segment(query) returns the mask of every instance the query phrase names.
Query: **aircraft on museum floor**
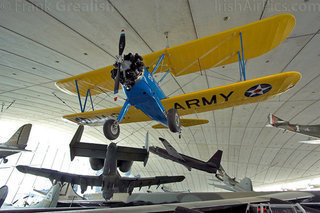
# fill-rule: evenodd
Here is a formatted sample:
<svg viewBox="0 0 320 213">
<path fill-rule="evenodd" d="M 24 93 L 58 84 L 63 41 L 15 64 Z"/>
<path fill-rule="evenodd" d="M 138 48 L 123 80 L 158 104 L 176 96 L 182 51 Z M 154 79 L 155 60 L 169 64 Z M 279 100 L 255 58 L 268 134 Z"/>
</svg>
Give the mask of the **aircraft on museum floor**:
<svg viewBox="0 0 320 213">
<path fill-rule="evenodd" d="M 268 117 L 268 126 L 271 126 L 294 132 L 314 137 L 320 138 L 320 125 L 304 125 L 294 124 L 290 124 L 289 121 L 285 121 L 276 116 L 271 113 L 270 113 Z M 320 139 L 316 140 L 312 140 L 300 141 L 301 143 L 316 144 L 320 144 Z"/>
<path fill-rule="evenodd" d="M 61 182 L 55 182 L 49 190 L 45 195 L 44 199 L 40 201 L 37 203 L 33 203 L 28 206 L 28 207 L 33 208 L 41 208 L 56 207 L 58 202 L 60 191 L 62 187 L 62 186 Z M 20 171 L 18 168 L 17 169 Z"/>
<path fill-rule="evenodd" d="M 12 155 L 18 153 L 22 151 L 25 152 L 25 151 L 30 152 L 30 150 L 26 150 L 25 148 L 27 145 L 28 140 L 32 125 L 33 124 L 25 124 L 18 129 L 7 142 L 0 144 L 0 158 L 4 159 L 3 160 L 3 163 L 7 163 L 8 161 L 8 159 L 6 159 L 7 156 Z"/>
<path fill-rule="evenodd" d="M 58 181 L 54 181 L 52 185 L 49 190 L 38 190 L 34 189 L 32 190 L 42 195 L 39 196 L 33 193 L 30 193 L 22 198 L 15 201 L 11 204 L 5 203 L 1 208 L 0 212 L 41 212 L 64 211 L 69 211 L 73 210 L 86 209 L 86 207 L 70 207 L 71 202 L 81 202 L 78 200 L 83 200 L 85 199 L 75 193 L 71 184 L 67 183 L 62 184 L 62 183 Z M 65 206 L 66 202 L 70 205 Z"/>
<path fill-rule="evenodd" d="M 253 191 L 252 182 L 250 178 L 247 177 L 243 178 L 239 183 L 235 178 L 231 178 L 225 171 L 224 169 L 220 164 L 220 168 L 217 171 L 216 175 L 214 176 L 218 179 L 210 179 L 214 182 L 213 183 L 209 185 L 212 185 L 218 188 L 224 189 L 229 191 L 240 192 L 246 192 Z M 217 180 L 224 184 L 219 184 L 215 183 Z"/>
<path fill-rule="evenodd" d="M 26 196 L 22 199 L 24 203 L 20 204 L 25 208 L 28 208 L 28 210 L 23 211 L 20 206 L 14 206 L 22 200 L 17 200 L 11 204 L 5 204 L 3 205 L 3 209 L 9 209 L 9 211 L 13 210 L 11 211 L 17 212 L 19 208 L 20 210 L 21 208 L 21 212 L 32 212 L 32 210 L 30 209 L 37 208 L 45 208 L 56 207 L 58 201 L 60 190 L 62 186 L 63 185 L 59 182 L 54 183 L 51 188 L 45 193 L 38 190 L 34 190 L 37 192 L 44 196 L 44 197 L 36 201 L 35 202 L 36 199 L 33 194 L 32 198 L 32 202 L 29 201 L 30 194 Z"/>
<path fill-rule="evenodd" d="M 118 146 L 114 143 L 110 143 L 109 145 L 86 143 L 80 142 L 84 127 L 80 125 L 70 144 L 70 154 L 72 159 L 76 156 L 90 157 L 90 163 L 93 170 L 98 170 L 103 169 L 103 173 L 99 176 L 83 175 L 73 174 L 42 168 L 35 168 L 27 166 L 22 166 L 20 165 L 16 167 L 20 172 L 31 174 L 48 178 L 52 181 L 59 181 L 65 183 L 77 184 L 80 185 L 81 193 L 85 192 L 88 186 L 102 186 L 102 193 L 104 198 L 108 200 L 112 197 L 114 193 L 127 193 L 131 194 L 135 187 L 139 187 L 155 185 L 159 185 L 167 183 L 180 182 L 184 180 L 185 176 L 161 176 L 142 178 L 137 178 L 121 177 L 117 169 L 123 172 L 128 172 L 130 169 L 134 161 L 142 161 L 146 165 L 149 153 L 148 152 L 148 144 L 146 144 L 144 149 L 137 148 Z"/>
<path fill-rule="evenodd" d="M 142 57 L 137 54 L 129 54 L 122 56 L 125 46 L 125 35 L 123 31 L 120 36 L 119 47 L 119 53 L 115 64 L 55 82 L 57 87 L 68 94 L 78 95 L 81 112 L 62 117 L 78 124 L 95 126 L 103 124 L 103 131 L 107 139 L 113 140 L 119 137 L 120 131 L 119 123 L 139 122 L 153 120 L 160 122 L 152 128 L 169 128 L 171 132 L 178 132 L 181 137 L 181 126 L 185 127 L 209 123 L 207 119 L 185 119 L 180 116 L 264 101 L 270 99 L 294 86 L 300 80 L 300 74 L 296 72 L 286 72 L 246 81 L 245 70 L 245 60 L 259 56 L 273 49 L 285 40 L 292 30 L 295 24 L 295 17 L 289 14 L 281 14 L 255 22 L 169 48 L 148 54 Z M 229 64 L 239 61 L 240 75 L 245 81 L 232 84 L 184 94 L 168 98 L 159 86 L 162 81 L 169 73 L 176 77 Z M 94 111 L 91 95 L 95 95 L 113 91 L 117 95 L 120 83 L 126 96 L 123 106 Z M 85 107 L 89 95 L 93 111 L 85 112 Z M 154 77 L 155 73 L 165 73 L 157 83 Z M 81 101 L 81 97 L 86 97 L 83 107 Z"/>
<path fill-rule="evenodd" d="M 190 172 L 192 168 L 210 173 L 216 173 L 219 168 L 220 168 L 220 164 L 223 151 L 219 150 L 206 162 L 182 154 L 177 152 L 171 145 L 168 141 L 162 138 L 159 138 L 165 147 L 165 149 L 159 148 L 161 147 L 156 147 L 150 146 L 149 151 L 163 158 L 168 159 L 183 165 L 184 166 L 185 166 Z"/>
</svg>

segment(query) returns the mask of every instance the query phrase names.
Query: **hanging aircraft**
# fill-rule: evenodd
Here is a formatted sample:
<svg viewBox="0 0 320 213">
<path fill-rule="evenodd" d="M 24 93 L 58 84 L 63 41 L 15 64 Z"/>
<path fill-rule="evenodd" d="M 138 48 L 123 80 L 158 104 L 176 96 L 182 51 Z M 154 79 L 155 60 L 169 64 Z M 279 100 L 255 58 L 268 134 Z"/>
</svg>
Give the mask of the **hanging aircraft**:
<svg viewBox="0 0 320 213">
<path fill-rule="evenodd" d="M 169 128 L 171 132 L 178 132 L 181 136 L 181 126 L 185 127 L 209 123 L 207 119 L 185 119 L 180 116 L 264 101 L 284 92 L 296 84 L 300 78 L 300 74 L 296 72 L 287 72 L 250 80 L 176 96 L 168 98 L 159 86 L 162 81 L 169 73 L 176 77 L 232 63 L 239 61 L 240 75 L 246 80 L 245 71 L 245 60 L 259 56 L 273 49 L 285 40 L 292 30 L 295 24 L 295 17 L 289 14 L 281 14 L 255 22 L 169 48 L 148 54 L 142 57 L 137 54 L 129 54 L 122 56 L 125 46 L 125 35 L 123 31 L 120 36 L 119 47 L 119 53 L 115 64 L 96 70 L 58 81 L 55 85 L 63 91 L 70 94 L 78 95 L 81 112 L 62 117 L 78 124 L 94 126 L 103 125 L 103 131 L 107 139 L 114 140 L 120 135 L 119 123 L 139 122 L 153 120 L 160 122 L 152 128 Z M 95 95 L 112 91 L 117 95 L 119 87 L 120 83 L 127 98 L 123 106 L 94 111 L 91 95 Z M 84 111 L 89 96 L 93 111 Z M 154 77 L 155 73 L 165 73 L 157 83 Z M 81 97 L 86 97 L 83 107 L 81 101 Z"/>
<path fill-rule="evenodd" d="M 222 151 L 218 150 L 209 160 L 208 162 L 204 162 L 200 160 L 182 154 L 177 152 L 173 146 L 166 140 L 162 138 L 159 138 L 164 145 L 165 149 L 158 147 L 150 146 L 149 151 L 163 158 L 168 159 L 183 165 L 184 165 L 190 172 L 192 168 L 196 169 L 210 173 L 214 173 L 216 178 L 225 185 L 217 184 L 209 184 L 223 189 L 238 192 L 244 192 L 253 191 L 252 184 L 251 180 L 249 178 L 245 178 L 240 181 L 240 183 L 233 178 L 230 177 L 225 171 L 220 163 L 222 156 Z"/>
<path fill-rule="evenodd" d="M 21 152 L 21 151 L 26 152 L 30 152 L 30 150 L 26 150 L 25 148 L 27 145 L 28 140 L 32 125 L 33 124 L 25 124 L 18 129 L 7 142 L 0 144 L 0 158 L 4 159 L 3 160 L 3 163 L 7 163 L 8 161 L 8 159 L 6 159 L 7 156 L 15 154 Z"/>
<path fill-rule="evenodd" d="M 219 168 L 220 168 L 220 164 L 222 156 L 222 152 L 223 151 L 219 150 L 206 162 L 187 156 L 177 152 L 171 145 L 168 141 L 162 138 L 159 138 L 165 147 L 165 149 L 163 149 L 159 147 L 154 147 L 152 146 L 149 148 L 150 152 L 151 152 L 163 158 L 168 159 L 183 165 L 184 165 L 190 172 L 192 168 L 210 173 L 216 173 Z"/>
<path fill-rule="evenodd" d="M 290 121 L 285 121 L 276 116 L 271 113 L 270 113 L 268 117 L 268 126 L 271 126 L 279 128 L 301 134 L 310 136 L 318 138 L 320 138 L 320 124 L 316 125 L 308 125 L 292 124 L 288 122 Z M 316 139 L 318 140 L 312 140 L 300 141 L 301 143 L 316 144 L 320 144 L 320 139 Z"/>
<path fill-rule="evenodd" d="M 131 194 L 135 187 L 139 187 L 155 185 L 159 185 L 167 183 L 180 182 L 184 180 L 185 176 L 161 176 L 142 178 L 121 177 L 117 169 L 118 167 L 121 172 L 128 172 L 131 168 L 133 161 L 142 161 L 146 165 L 149 153 L 148 152 L 148 145 L 147 143 L 143 149 L 130 147 L 118 146 L 114 143 L 110 143 L 109 145 L 86 143 L 80 142 L 84 127 L 80 124 L 70 144 L 70 154 L 72 159 L 76 156 L 90 157 L 90 163 L 93 170 L 98 170 L 103 169 L 102 175 L 98 176 L 84 175 L 72 174 L 49 169 L 29 167 L 20 165 L 16 167 L 20 172 L 31 174 L 48 178 L 52 181 L 59 181 L 65 183 L 77 184 L 80 185 L 81 193 L 85 192 L 88 186 L 102 186 L 103 197 L 107 200 L 112 199 L 113 194 L 118 192 Z"/>
</svg>

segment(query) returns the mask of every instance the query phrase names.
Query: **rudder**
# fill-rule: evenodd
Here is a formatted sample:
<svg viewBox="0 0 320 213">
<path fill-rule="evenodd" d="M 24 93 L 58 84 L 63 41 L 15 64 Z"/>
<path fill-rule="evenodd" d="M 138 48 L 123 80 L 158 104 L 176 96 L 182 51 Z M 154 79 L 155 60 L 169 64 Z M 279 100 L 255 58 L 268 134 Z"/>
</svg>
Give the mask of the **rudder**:
<svg viewBox="0 0 320 213">
<path fill-rule="evenodd" d="M 222 155 L 223 151 L 222 150 L 218 150 L 207 162 L 209 164 L 213 165 L 217 168 L 220 168 L 221 158 L 222 160 Z"/>
<path fill-rule="evenodd" d="M 253 191 L 253 189 L 252 182 L 250 178 L 244 177 L 246 178 L 244 178 L 240 181 L 239 185 L 247 191 Z"/>
<path fill-rule="evenodd" d="M 271 113 L 269 113 L 268 120 L 269 125 L 274 126 L 276 126 L 274 125 L 278 123 L 276 122 L 281 122 L 282 123 L 286 121 L 283 120 Z"/>
<path fill-rule="evenodd" d="M 19 148 L 20 149 L 24 149 L 27 145 L 27 144 L 29 137 L 32 126 L 32 124 L 26 124 L 22 126 L 12 135 L 12 136 L 5 144 L 9 146 L 14 146 Z"/>
</svg>

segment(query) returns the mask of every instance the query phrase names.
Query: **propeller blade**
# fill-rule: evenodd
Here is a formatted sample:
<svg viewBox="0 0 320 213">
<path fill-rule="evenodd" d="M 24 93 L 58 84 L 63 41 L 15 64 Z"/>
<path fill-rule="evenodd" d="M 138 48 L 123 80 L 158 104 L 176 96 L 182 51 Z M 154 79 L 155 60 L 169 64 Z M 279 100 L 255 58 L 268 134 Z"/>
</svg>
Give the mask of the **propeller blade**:
<svg viewBox="0 0 320 213">
<path fill-rule="evenodd" d="M 119 46 L 119 56 L 121 56 L 124 50 L 125 46 L 125 33 L 123 28 L 120 35 Z"/>
<path fill-rule="evenodd" d="M 120 64 L 119 67 L 118 67 L 116 76 L 115 81 L 114 90 L 114 94 L 117 94 L 119 89 L 119 85 L 120 75 Z"/>
</svg>

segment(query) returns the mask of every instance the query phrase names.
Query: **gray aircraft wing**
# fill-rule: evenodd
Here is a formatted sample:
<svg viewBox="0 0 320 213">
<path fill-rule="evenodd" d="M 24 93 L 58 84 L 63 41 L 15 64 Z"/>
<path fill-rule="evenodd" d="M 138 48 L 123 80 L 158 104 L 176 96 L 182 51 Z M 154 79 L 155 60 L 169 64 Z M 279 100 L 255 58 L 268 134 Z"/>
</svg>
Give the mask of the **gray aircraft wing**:
<svg viewBox="0 0 320 213">
<path fill-rule="evenodd" d="M 66 183 L 76 184 L 80 185 L 82 191 L 82 187 L 93 186 L 100 186 L 102 185 L 102 181 L 99 176 L 84 175 L 72 174 L 49 169 L 29 167 L 29 166 L 18 165 L 16 167 L 20 172 L 34 175 L 48 178 L 52 181 L 60 181 L 61 183 L 68 182 Z"/>
<path fill-rule="evenodd" d="M 183 176 L 158 176 L 154 177 L 138 178 L 121 177 L 120 181 L 125 185 L 127 185 L 133 187 L 140 187 L 140 188 L 145 186 L 158 185 L 169 183 L 180 182 L 184 180 L 186 178 Z"/>
<path fill-rule="evenodd" d="M 0 146 L 0 151 L 11 152 L 31 152 L 31 150 L 21 149 L 15 147 L 7 146 Z"/>
<path fill-rule="evenodd" d="M 223 189 L 228 191 L 237 192 L 233 187 L 226 185 L 221 184 L 217 184 L 213 182 L 214 183 L 210 183 L 208 184 L 218 188 Z"/>
<path fill-rule="evenodd" d="M 185 161 L 185 160 L 174 148 L 167 140 L 159 137 L 160 141 L 162 142 L 165 147 L 165 148 L 168 153 L 169 154 L 174 157 L 183 161 Z"/>
</svg>

